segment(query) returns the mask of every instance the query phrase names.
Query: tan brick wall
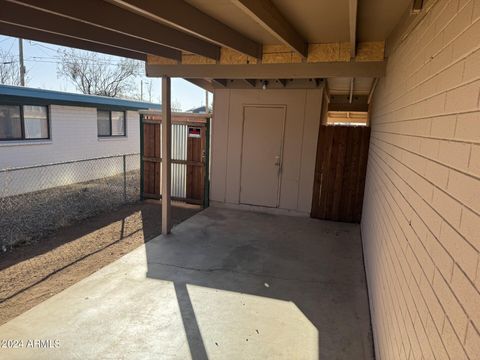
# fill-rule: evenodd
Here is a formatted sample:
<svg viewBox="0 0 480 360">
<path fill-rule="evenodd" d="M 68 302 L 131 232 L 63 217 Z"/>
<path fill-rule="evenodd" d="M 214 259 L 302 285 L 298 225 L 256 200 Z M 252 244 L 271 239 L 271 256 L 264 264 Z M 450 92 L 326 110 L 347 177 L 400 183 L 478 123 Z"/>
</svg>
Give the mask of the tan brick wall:
<svg viewBox="0 0 480 360">
<path fill-rule="evenodd" d="M 388 60 L 387 75 L 378 84 L 372 107 L 372 130 L 362 224 L 362 232 L 372 314 L 372 321 L 377 359 L 480 359 L 480 267 L 479 263 L 480 237 L 480 0 L 439 0 L 424 18 L 395 50 Z"/>
</svg>

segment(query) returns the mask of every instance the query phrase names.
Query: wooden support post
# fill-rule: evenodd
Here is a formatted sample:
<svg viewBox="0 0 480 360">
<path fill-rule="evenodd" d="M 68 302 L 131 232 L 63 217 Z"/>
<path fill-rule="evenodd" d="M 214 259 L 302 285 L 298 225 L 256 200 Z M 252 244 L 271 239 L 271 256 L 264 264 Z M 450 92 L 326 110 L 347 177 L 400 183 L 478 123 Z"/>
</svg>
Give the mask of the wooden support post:
<svg viewBox="0 0 480 360">
<path fill-rule="evenodd" d="M 171 229 L 171 131 L 172 127 L 171 116 L 171 81 L 170 77 L 164 76 L 162 79 L 162 134 L 161 138 L 162 142 L 162 170 L 161 174 L 162 182 L 162 234 L 165 235 L 169 234 Z"/>
</svg>

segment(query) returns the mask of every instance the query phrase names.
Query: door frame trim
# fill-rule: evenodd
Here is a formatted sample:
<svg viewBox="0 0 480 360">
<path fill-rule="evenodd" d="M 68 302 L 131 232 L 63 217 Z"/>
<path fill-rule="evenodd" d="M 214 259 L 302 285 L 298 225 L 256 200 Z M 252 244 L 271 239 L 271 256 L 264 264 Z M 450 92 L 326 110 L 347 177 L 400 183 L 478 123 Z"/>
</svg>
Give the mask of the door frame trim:
<svg viewBox="0 0 480 360">
<path fill-rule="evenodd" d="M 282 184 L 283 167 L 284 153 L 285 133 L 287 114 L 287 104 L 247 104 L 242 105 L 242 125 L 241 142 L 240 163 L 239 180 L 239 184 L 240 188 L 238 194 L 238 204 L 253 206 L 261 206 L 274 209 L 279 208 L 280 204 L 280 199 Z M 241 202 L 242 185 L 243 163 L 243 150 L 245 127 L 245 109 L 250 107 L 259 108 L 269 108 L 284 109 L 284 115 L 282 123 L 281 140 L 280 152 L 281 162 L 281 170 L 278 175 L 278 185 L 276 205 L 271 207 L 262 205 L 249 204 Z"/>
</svg>

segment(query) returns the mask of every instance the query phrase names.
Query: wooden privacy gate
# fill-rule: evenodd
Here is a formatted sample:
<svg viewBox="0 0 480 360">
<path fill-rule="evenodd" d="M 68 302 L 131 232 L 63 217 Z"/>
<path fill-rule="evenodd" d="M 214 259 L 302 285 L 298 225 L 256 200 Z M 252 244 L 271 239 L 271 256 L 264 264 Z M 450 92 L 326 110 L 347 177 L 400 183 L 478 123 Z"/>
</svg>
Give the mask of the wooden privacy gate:
<svg viewBox="0 0 480 360">
<path fill-rule="evenodd" d="M 360 222 L 362 210 L 370 132 L 370 127 L 364 126 L 327 126 L 321 125 L 319 131 L 317 150 L 315 175 L 311 217 L 329 220 L 351 222 Z"/>
<path fill-rule="evenodd" d="M 172 114 L 171 195 L 172 199 L 208 206 L 208 193 L 209 125 L 209 119 L 206 115 L 188 114 L 178 114 Z M 161 199 L 161 168 L 162 164 L 161 141 L 161 115 L 150 112 L 141 113 L 141 193 L 143 198 Z"/>
</svg>

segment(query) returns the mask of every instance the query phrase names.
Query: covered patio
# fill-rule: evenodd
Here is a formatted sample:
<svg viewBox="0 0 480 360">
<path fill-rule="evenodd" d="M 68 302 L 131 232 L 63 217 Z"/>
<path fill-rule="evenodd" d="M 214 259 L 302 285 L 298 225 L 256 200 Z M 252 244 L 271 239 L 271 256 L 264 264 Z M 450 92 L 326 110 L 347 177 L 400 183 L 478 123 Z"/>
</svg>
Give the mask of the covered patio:
<svg viewBox="0 0 480 360">
<path fill-rule="evenodd" d="M 359 229 L 358 225 L 235 210 L 209 208 L 175 227 L 172 235 L 158 237 L 94 274 L 0 327 L 0 338 L 5 339 L 23 339 L 24 349 L 2 349 L 2 356 L 8 358 L 65 359 L 65 353 L 80 359 L 129 359 L 136 358 L 187 359 L 373 359 L 373 347 Z M 51 348 L 27 348 L 27 341 L 35 339 L 51 340 Z"/>
<path fill-rule="evenodd" d="M 373 351 L 377 359 L 477 359 L 480 352 L 480 29 L 480 0 L 301 0 L 93 0 L 74 2 L 47 0 L 0 0 L 0 33 L 142 60 L 146 62 L 146 75 L 162 81 L 162 131 L 156 142 L 156 170 L 155 183 L 162 197 L 162 236 L 156 239 L 1 327 L 0 338 L 60 340 L 61 349 L 6 349 L 7 357 L 64 358 L 172 358 L 373 359 Z M 205 183 L 211 207 L 173 229 L 170 212 L 172 148 L 171 77 L 181 77 L 214 93 L 210 155 L 199 160 L 209 171 Z M 362 224 L 333 223 L 324 220 L 350 221 Z"/>
</svg>

